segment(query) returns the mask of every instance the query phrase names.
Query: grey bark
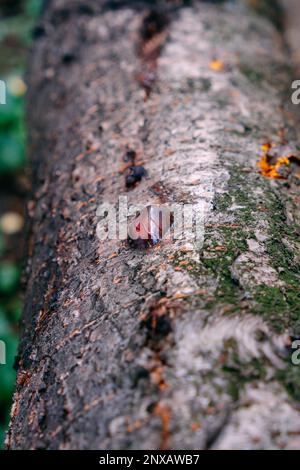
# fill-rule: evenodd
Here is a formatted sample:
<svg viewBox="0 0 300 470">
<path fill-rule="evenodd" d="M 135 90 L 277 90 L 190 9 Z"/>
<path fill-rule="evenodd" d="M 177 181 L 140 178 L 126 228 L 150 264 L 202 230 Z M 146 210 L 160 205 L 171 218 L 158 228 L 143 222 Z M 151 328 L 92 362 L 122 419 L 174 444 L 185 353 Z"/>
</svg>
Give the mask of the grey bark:
<svg viewBox="0 0 300 470">
<path fill-rule="evenodd" d="M 168 12 L 149 39 L 144 30 L 149 13 L 147 3 L 123 3 L 112 9 L 113 2 L 85 2 L 54 0 L 47 6 L 30 61 L 28 110 L 34 195 L 28 209 L 32 220 L 18 377 L 6 446 L 12 449 L 245 449 L 300 448 L 299 369 L 291 364 L 291 342 L 299 333 L 299 188 L 295 165 L 283 181 L 262 177 L 257 166 L 264 141 L 278 142 L 278 148 L 297 150 L 299 121 L 290 104 L 290 60 L 281 34 L 269 19 L 252 10 L 245 2 L 218 4 L 195 2 L 191 5 L 167 5 Z M 205 203 L 205 241 L 201 248 L 192 240 L 174 240 L 146 250 L 137 250 L 118 240 L 98 241 L 96 208 L 104 201 L 114 203 L 125 193 L 131 203 Z M 126 191 L 123 158 L 128 149 L 136 151 L 136 164 L 143 164 L 149 175 L 133 188 Z M 210 64 L 217 59 L 217 68 Z"/>
<path fill-rule="evenodd" d="M 300 66 L 300 53 L 299 46 L 300 34 L 298 25 L 300 24 L 298 22 L 300 14 L 300 4 L 295 0 L 283 0 L 282 4 L 284 8 L 285 16 L 284 27 L 285 25 L 285 38 L 290 50 L 291 60 L 292 60 L 293 68 L 296 78 L 299 78 Z"/>
</svg>

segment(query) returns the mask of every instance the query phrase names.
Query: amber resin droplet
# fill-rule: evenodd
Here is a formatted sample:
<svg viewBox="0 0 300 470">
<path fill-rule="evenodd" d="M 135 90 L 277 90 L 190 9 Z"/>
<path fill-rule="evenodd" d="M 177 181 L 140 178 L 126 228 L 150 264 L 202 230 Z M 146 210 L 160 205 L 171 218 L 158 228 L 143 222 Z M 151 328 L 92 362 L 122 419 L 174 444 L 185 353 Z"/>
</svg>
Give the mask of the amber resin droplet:
<svg viewBox="0 0 300 470">
<path fill-rule="evenodd" d="M 138 248 L 145 248 L 156 245 L 168 232 L 173 222 L 173 216 L 171 212 L 167 207 L 161 206 L 150 205 L 145 207 L 129 226 L 128 231 L 128 240 L 131 246 Z"/>
</svg>

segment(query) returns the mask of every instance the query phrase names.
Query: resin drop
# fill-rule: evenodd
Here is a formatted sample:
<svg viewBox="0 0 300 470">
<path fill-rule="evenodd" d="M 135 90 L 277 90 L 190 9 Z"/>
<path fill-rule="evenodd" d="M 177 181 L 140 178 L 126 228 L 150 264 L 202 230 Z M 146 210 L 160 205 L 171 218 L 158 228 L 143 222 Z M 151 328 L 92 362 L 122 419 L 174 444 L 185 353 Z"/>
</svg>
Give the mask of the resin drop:
<svg viewBox="0 0 300 470">
<path fill-rule="evenodd" d="M 133 247 L 140 248 L 145 248 L 156 245 L 168 233 L 173 222 L 173 217 L 171 211 L 166 207 L 150 205 L 145 207 L 129 226 L 128 231 L 128 241 Z"/>
</svg>

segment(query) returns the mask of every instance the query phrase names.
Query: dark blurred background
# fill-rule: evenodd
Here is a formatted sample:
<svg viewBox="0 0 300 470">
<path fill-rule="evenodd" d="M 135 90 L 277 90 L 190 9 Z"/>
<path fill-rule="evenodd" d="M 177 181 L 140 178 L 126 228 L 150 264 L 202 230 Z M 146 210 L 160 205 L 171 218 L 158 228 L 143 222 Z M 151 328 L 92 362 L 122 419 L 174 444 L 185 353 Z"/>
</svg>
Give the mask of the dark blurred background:
<svg viewBox="0 0 300 470">
<path fill-rule="evenodd" d="M 24 242 L 25 236 L 24 217 L 26 201 L 30 186 L 26 170 L 26 131 L 24 117 L 24 100 L 26 92 L 24 73 L 27 57 L 28 47 L 31 41 L 33 28 L 40 11 L 42 0 L 0 0 L 0 79 L 6 83 L 6 104 L 0 104 L 0 340 L 4 341 L 6 346 L 6 364 L 0 364 L 0 447 L 3 447 L 4 440 L 8 422 L 15 379 L 14 363 L 17 352 L 18 338 L 18 325 L 22 302 L 22 298 L 20 290 L 20 275 L 24 253 Z"/>
</svg>

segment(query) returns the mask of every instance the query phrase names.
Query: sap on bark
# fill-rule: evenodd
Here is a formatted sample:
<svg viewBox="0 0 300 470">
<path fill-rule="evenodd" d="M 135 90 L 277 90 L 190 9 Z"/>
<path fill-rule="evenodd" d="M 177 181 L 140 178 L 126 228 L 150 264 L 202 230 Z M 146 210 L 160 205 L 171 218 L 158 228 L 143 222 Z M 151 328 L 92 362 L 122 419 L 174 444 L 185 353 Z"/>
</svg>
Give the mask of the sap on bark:
<svg viewBox="0 0 300 470">
<path fill-rule="evenodd" d="M 138 248 L 146 248 L 156 244 L 168 234 L 173 222 L 173 214 L 167 207 L 150 205 L 145 207 L 133 221 L 128 228 L 128 240 L 131 245 Z"/>
</svg>

